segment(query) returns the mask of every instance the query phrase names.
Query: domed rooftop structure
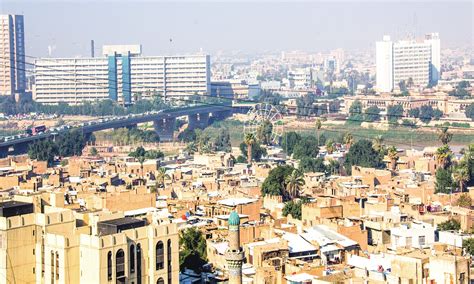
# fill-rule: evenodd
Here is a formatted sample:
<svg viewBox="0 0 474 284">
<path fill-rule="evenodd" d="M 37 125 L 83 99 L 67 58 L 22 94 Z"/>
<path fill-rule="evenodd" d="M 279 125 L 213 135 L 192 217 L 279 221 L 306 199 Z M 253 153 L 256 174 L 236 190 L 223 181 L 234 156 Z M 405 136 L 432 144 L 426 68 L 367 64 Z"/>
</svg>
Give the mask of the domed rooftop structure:
<svg viewBox="0 0 474 284">
<path fill-rule="evenodd" d="M 240 218 L 237 212 L 236 211 L 232 211 L 230 215 L 228 220 L 228 224 L 231 226 L 239 226 L 240 224 Z"/>
</svg>

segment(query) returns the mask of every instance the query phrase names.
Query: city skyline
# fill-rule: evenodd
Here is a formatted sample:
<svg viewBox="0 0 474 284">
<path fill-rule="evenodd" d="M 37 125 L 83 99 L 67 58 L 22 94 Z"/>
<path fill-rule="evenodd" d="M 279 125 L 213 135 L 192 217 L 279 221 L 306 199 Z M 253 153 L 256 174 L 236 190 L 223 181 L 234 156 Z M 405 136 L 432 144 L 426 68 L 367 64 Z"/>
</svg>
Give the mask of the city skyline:
<svg viewBox="0 0 474 284">
<path fill-rule="evenodd" d="M 50 55 L 54 57 L 88 56 L 90 52 L 90 40 L 94 39 L 96 43 L 96 54 L 100 53 L 101 46 L 107 44 L 143 44 L 145 55 L 163 55 L 181 53 L 195 53 L 201 51 L 212 55 L 220 51 L 269 52 L 288 50 L 323 51 L 338 48 L 349 50 L 355 49 L 374 50 L 374 42 L 385 34 L 389 34 L 397 40 L 413 33 L 416 38 L 431 32 L 439 32 L 443 39 L 443 47 L 472 45 L 472 3 L 468 2 L 440 2 L 430 3 L 430 7 L 426 10 L 426 2 L 404 2 L 400 3 L 388 2 L 338 2 L 334 3 L 322 2 L 273 3 L 261 2 L 257 3 L 187 2 L 172 3 L 164 2 L 141 2 L 140 6 L 130 3 L 106 1 L 83 6 L 77 2 L 50 2 L 6 1 L 0 9 L 3 14 L 25 14 L 26 55 L 42 57 Z M 441 20 L 455 12 L 457 16 L 447 21 Z M 48 13 L 52 17 L 44 17 L 44 13 Z M 123 17 L 125 10 L 127 18 Z M 122 17 L 118 22 L 117 17 Z"/>
</svg>

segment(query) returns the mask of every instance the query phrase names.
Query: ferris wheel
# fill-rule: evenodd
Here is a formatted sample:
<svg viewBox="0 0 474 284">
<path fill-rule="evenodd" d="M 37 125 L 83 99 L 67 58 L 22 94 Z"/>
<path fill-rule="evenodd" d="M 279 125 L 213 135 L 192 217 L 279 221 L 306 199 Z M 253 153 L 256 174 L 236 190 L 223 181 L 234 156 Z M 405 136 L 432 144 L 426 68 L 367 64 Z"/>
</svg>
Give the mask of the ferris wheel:
<svg viewBox="0 0 474 284">
<path fill-rule="evenodd" d="M 258 137 L 258 130 L 266 125 L 271 125 L 271 133 L 269 141 L 273 144 L 279 143 L 279 138 L 283 135 L 283 116 L 281 113 L 274 105 L 266 103 L 259 103 L 254 106 L 248 111 L 247 115 L 247 119 L 244 125 L 244 134 L 251 133 Z"/>
</svg>

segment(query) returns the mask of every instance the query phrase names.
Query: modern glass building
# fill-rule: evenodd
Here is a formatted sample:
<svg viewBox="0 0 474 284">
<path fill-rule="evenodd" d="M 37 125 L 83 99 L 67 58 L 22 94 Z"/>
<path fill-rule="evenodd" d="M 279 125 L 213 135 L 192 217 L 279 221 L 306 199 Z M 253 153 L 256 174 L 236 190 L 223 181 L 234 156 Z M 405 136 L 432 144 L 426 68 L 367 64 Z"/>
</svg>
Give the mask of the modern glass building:
<svg viewBox="0 0 474 284">
<path fill-rule="evenodd" d="M 137 98 L 150 98 L 155 95 L 166 96 L 182 96 L 186 97 L 196 94 L 210 94 L 210 55 L 164 56 L 141 56 L 141 48 L 138 44 L 131 46 L 104 46 L 104 57 L 96 58 L 43 58 L 35 61 L 35 83 L 33 93 L 33 97 L 37 102 L 53 104 L 64 102 L 70 104 L 79 104 L 85 101 L 93 101 L 109 99 L 125 104 L 130 104 Z"/>
</svg>

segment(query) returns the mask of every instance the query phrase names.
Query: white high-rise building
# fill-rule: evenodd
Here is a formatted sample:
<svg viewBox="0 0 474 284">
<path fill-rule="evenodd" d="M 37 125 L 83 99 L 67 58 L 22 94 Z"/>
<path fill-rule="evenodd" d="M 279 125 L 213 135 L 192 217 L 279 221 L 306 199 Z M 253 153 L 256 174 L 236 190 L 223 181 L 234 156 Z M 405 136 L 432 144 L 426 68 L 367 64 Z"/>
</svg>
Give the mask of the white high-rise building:
<svg viewBox="0 0 474 284">
<path fill-rule="evenodd" d="M 376 87 L 379 92 L 390 92 L 394 89 L 397 89 L 400 82 L 404 81 L 407 83 L 412 81 L 414 86 L 425 87 L 430 84 L 436 84 L 440 75 L 440 41 L 438 33 L 427 34 L 424 41 L 407 40 L 395 42 L 391 41 L 390 36 L 384 36 L 383 40 L 376 43 Z"/>
<path fill-rule="evenodd" d="M 26 86 L 25 63 L 24 29 L 24 20 L 23 15 L 0 15 L 0 95 L 6 95 L 11 96 L 24 93 Z"/>
<path fill-rule="evenodd" d="M 210 94 L 210 55 L 162 56 L 141 56 L 141 45 L 122 46 L 105 46 L 103 51 L 104 57 L 86 58 L 44 58 L 35 60 L 35 85 L 33 91 L 33 99 L 40 103 L 55 104 L 62 102 L 70 104 L 79 104 L 84 102 L 108 99 L 130 105 L 136 98 L 150 98 L 156 93 L 168 96 L 176 96 L 189 97 L 195 94 L 203 95 Z"/>
</svg>

